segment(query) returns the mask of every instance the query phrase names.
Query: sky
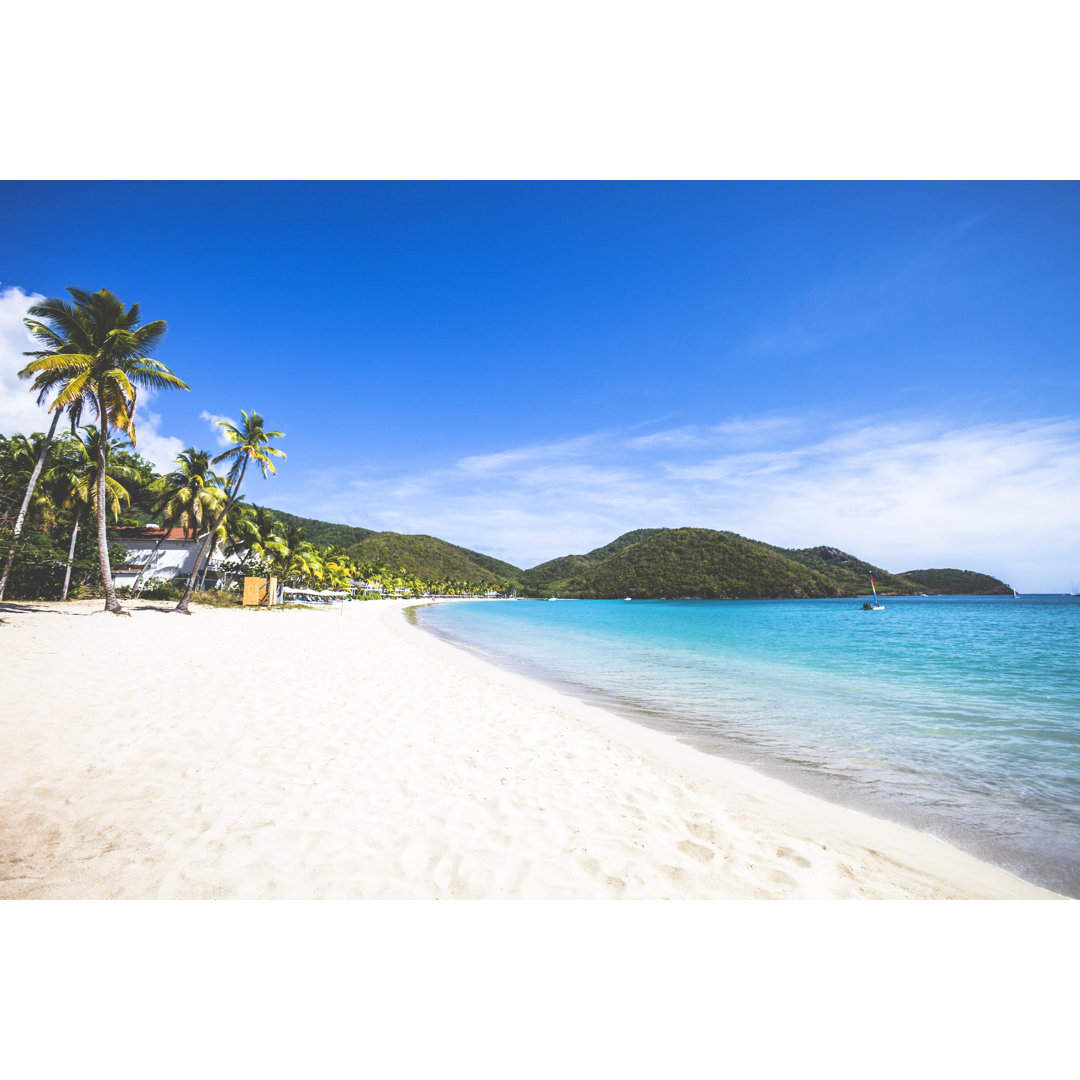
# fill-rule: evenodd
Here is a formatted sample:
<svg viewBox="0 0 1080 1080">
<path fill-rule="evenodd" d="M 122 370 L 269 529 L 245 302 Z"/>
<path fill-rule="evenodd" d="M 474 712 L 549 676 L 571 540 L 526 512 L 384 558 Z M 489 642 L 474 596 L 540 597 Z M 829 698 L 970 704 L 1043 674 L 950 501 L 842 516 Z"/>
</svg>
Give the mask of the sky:
<svg viewBox="0 0 1080 1080">
<path fill-rule="evenodd" d="M 219 447 L 214 419 L 259 411 L 288 455 L 275 478 L 250 482 L 247 498 L 291 513 L 380 530 L 430 534 L 523 567 L 604 544 L 630 528 L 694 526 L 725 529 L 782 546 L 834 545 L 892 571 L 947 565 L 989 572 L 1028 592 L 1062 592 L 1080 577 L 1080 303 L 1080 184 L 1066 182 L 145 182 L 7 182 L 0 184 L 0 432 L 44 430 L 48 419 L 16 376 L 28 343 L 21 320 L 35 297 L 105 287 L 170 328 L 156 356 L 190 384 L 190 393 L 158 393 L 138 407 L 138 450 L 164 470 L 184 446 Z"/>
</svg>

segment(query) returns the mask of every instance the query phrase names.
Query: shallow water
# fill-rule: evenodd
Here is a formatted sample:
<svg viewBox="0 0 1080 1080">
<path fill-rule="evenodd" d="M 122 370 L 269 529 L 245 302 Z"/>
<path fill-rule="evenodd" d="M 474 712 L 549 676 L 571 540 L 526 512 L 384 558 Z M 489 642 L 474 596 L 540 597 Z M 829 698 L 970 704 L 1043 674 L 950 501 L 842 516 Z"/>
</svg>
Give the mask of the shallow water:
<svg viewBox="0 0 1080 1080">
<path fill-rule="evenodd" d="M 766 601 L 532 601 L 447 604 L 421 609 L 422 626 L 676 736 L 700 748 L 741 761 L 838 802 L 916 827 L 993 862 L 1027 881 L 1080 897 L 1080 599 L 1058 596 L 885 598 L 885 611 L 863 612 L 860 600 Z"/>
</svg>

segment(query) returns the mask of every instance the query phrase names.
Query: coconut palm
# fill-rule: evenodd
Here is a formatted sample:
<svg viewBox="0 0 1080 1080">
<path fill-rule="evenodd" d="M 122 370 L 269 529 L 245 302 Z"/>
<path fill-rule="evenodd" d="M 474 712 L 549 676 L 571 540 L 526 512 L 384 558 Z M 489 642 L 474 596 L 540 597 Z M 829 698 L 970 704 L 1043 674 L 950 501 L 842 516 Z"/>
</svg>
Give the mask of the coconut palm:
<svg viewBox="0 0 1080 1080">
<path fill-rule="evenodd" d="M 188 447 L 177 456 L 175 470 L 161 478 L 155 485 L 155 496 L 151 511 L 155 518 L 161 517 L 162 534 L 146 562 L 140 570 L 131 590 L 133 596 L 139 592 L 144 574 L 153 562 L 162 544 L 173 528 L 182 528 L 198 535 L 202 528 L 214 520 L 225 499 L 222 481 L 212 470 L 209 452 Z"/>
<path fill-rule="evenodd" d="M 285 453 L 269 444 L 270 439 L 283 437 L 284 433 L 264 430 L 264 421 L 260 414 L 242 411 L 243 423 L 238 426 L 227 420 L 216 421 L 234 446 L 213 459 L 214 464 L 228 460 L 230 464 L 227 480 L 225 504 L 200 550 L 183 595 L 175 610 L 186 614 L 190 614 L 188 605 L 199 568 L 208 556 L 216 534 L 229 509 L 237 499 L 249 463 L 257 465 L 265 478 L 268 472 L 277 475 L 271 457 L 286 458 Z"/>
<path fill-rule="evenodd" d="M 96 513 L 100 489 L 97 476 L 101 458 L 98 445 L 101 435 L 95 425 L 85 425 L 82 429 L 85 434 L 64 441 L 71 452 L 63 455 L 49 471 L 47 481 L 58 497 L 57 501 L 64 507 L 73 509 L 74 519 L 62 591 L 61 600 L 67 599 L 76 542 L 84 509 Z M 138 482 L 139 470 L 115 461 L 108 461 L 104 483 L 107 516 L 111 515 L 114 520 L 119 518 L 121 505 L 130 502 L 128 485 Z M 125 441 L 110 438 L 105 457 L 107 461 L 110 452 L 131 445 Z"/>
<path fill-rule="evenodd" d="M 250 559 L 254 558 L 258 561 L 273 559 L 284 551 L 279 531 L 281 525 L 267 508 L 235 504 L 227 519 L 229 537 L 225 550 L 226 556 L 234 559 L 243 553 L 234 573 L 241 577 Z"/>
<path fill-rule="evenodd" d="M 44 460 L 48 437 L 39 431 L 28 437 L 18 432 L 9 438 L 0 437 L 2 448 L 0 455 L 0 495 L 4 504 L 13 508 L 14 498 L 21 497 L 22 502 L 15 520 L 20 532 L 25 525 L 46 515 L 50 507 L 50 498 L 39 490 L 35 470 L 40 474 L 39 462 Z M 5 510 L 0 516 L 0 521 L 6 519 L 11 510 Z"/>
<path fill-rule="evenodd" d="M 34 386 L 40 394 L 56 393 L 50 409 L 58 414 L 66 409 L 74 422 L 87 407 L 94 412 L 104 437 L 98 440 L 97 498 L 98 548 L 107 612 L 123 613 L 114 590 L 108 556 L 105 483 L 110 430 L 118 429 L 135 445 L 134 415 L 138 388 L 165 389 L 190 389 L 170 368 L 148 356 L 160 343 L 168 327 L 162 319 L 139 325 L 140 314 L 138 302 L 125 309 L 123 301 L 104 288 L 93 294 L 69 286 L 74 305 L 54 297 L 28 310 L 48 324 L 26 320 L 28 328 L 50 346 L 19 373 L 24 377 L 35 376 Z"/>
<path fill-rule="evenodd" d="M 283 586 L 290 583 L 303 584 L 306 579 L 321 577 L 321 562 L 314 547 L 306 538 L 305 532 L 302 527 L 293 524 L 288 526 L 282 537 L 278 557 L 275 561 L 275 566 Z"/>
<path fill-rule="evenodd" d="M 22 504 L 16 517 L 3 571 L 0 575 L 0 601 L 3 597 L 21 533 L 24 526 L 37 484 L 53 441 L 62 411 L 68 413 L 73 436 L 87 397 L 86 392 L 71 397 L 63 409 L 51 407 L 53 415 L 49 431 L 37 445 L 33 463 L 30 469 Z M 35 319 L 25 318 L 24 323 L 31 333 L 46 348 L 23 353 L 38 360 L 77 351 L 77 346 L 64 334 L 70 328 L 60 321 L 49 326 Z M 37 405 L 43 405 L 50 395 L 62 389 L 65 381 L 62 372 L 55 370 L 32 372 L 29 365 L 18 373 L 21 378 L 29 378 L 32 373 L 36 375 L 31 389 L 37 391 Z M 27 310 L 30 315 L 45 315 L 45 305 L 35 305 Z M 78 322 L 78 312 L 69 308 L 69 318 Z"/>
</svg>

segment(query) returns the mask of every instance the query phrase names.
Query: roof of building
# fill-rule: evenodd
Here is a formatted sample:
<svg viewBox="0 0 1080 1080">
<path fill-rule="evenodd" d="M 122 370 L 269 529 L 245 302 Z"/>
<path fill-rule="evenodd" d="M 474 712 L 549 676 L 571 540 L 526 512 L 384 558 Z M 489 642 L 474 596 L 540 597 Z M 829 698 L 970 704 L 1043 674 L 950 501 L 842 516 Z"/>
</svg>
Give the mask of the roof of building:
<svg viewBox="0 0 1080 1080">
<path fill-rule="evenodd" d="M 163 538 L 172 541 L 192 541 L 197 539 L 196 531 L 191 529 L 174 528 L 167 530 L 158 526 L 145 526 L 143 527 L 118 527 L 108 530 L 116 539 L 125 540 L 139 540 L 144 539 L 157 541 Z"/>
</svg>

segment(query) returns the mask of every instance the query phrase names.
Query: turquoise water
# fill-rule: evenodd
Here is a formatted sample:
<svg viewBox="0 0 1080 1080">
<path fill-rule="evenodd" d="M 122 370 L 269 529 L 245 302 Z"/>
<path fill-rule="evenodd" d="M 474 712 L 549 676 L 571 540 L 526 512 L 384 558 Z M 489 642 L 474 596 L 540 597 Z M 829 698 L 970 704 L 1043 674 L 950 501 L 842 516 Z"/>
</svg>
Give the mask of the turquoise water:
<svg viewBox="0 0 1080 1080">
<path fill-rule="evenodd" d="M 503 663 L 509 663 L 712 752 L 741 761 L 837 802 L 910 825 L 989 860 L 1024 879 L 1080 898 L 1080 599 L 1056 596 L 886 598 L 884 612 L 863 612 L 860 600 L 768 601 L 533 601 L 459 603 L 421 609 L 421 625 Z"/>
</svg>

